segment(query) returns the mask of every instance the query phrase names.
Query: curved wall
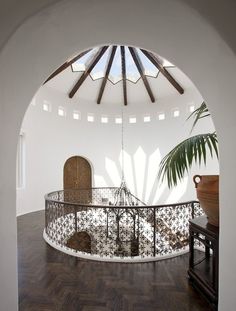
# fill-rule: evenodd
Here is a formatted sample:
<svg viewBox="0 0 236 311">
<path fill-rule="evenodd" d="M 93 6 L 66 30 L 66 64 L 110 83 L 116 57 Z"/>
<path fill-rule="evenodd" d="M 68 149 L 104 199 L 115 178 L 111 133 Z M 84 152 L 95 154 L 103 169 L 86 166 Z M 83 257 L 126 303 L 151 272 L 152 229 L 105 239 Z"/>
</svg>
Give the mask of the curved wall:
<svg viewBox="0 0 236 311">
<path fill-rule="evenodd" d="M 17 310 L 17 278 L 15 201 L 15 166 L 17 141 L 22 120 L 28 104 L 38 88 L 50 73 L 66 59 L 76 51 L 82 51 L 87 47 L 112 42 L 128 43 L 137 46 L 142 46 L 159 54 L 163 55 L 189 75 L 197 86 L 210 108 L 217 131 L 220 143 L 220 196 L 221 214 L 220 224 L 221 228 L 220 243 L 220 295 L 219 310 L 235 310 L 235 288 L 236 278 L 233 272 L 236 260 L 236 252 L 229 242 L 236 239 L 235 224 L 236 212 L 234 207 L 236 166 L 235 161 L 236 143 L 234 135 L 236 130 L 235 117 L 236 110 L 235 106 L 236 90 L 235 83 L 236 61 L 235 55 L 229 47 L 233 42 L 226 43 L 229 37 L 221 37 L 215 29 L 221 24 L 216 22 L 217 18 L 222 19 L 221 7 L 213 0 L 204 4 L 216 18 L 213 24 L 215 28 L 208 23 L 209 18 L 204 19 L 195 11 L 189 8 L 188 4 L 169 0 L 149 0 L 144 2 L 140 0 L 103 1 L 93 1 L 80 3 L 74 0 L 60 2 L 56 5 L 44 11 L 39 12 L 34 16 L 23 23 L 6 43 L 0 54 L 0 92 L 1 96 L 0 133 L 1 152 L 0 156 L 1 190 L 0 202 L 2 215 L 0 224 L 1 246 L 1 263 L 0 270 L 1 290 L 0 294 L 1 308 L 9 311 Z M 227 17 L 226 23 L 233 32 L 236 21 Z M 18 8 L 23 9 L 21 3 L 15 3 L 13 11 L 18 12 Z M 229 10 L 234 8 L 232 1 L 227 1 Z M 210 9 L 213 4 L 214 10 Z M 27 14 L 23 15 L 25 19 Z"/>
<path fill-rule="evenodd" d="M 124 158 L 125 178 L 132 193 L 146 203 L 151 205 L 173 203 L 197 199 L 192 179 L 193 174 L 217 174 L 219 170 L 217 159 L 212 160 L 209 155 L 206 167 L 194 166 L 189 175 L 176 187 L 169 189 L 165 183 L 159 183 L 157 178 L 159 162 L 176 144 L 189 136 L 192 122 L 186 120 L 190 113 L 189 110 L 191 106 L 198 107 L 202 102 L 202 98 L 194 86 L 186 89 L 184 95 L 175 94 L 168 97 L 162 98 L 153 104 L 148 102 L 130 104 L 126 107 L 119 105 L 110 104 L 105 105 L 78 99 L 68 101 L 68 96 L 45 85 L 40 88 L 27 110 L 22 126 L 21 133 L 24 133 L 25 178 L 23 187 L 17 189 L 17 215 L 39 210 L 44 208 L 44 195 L 49 192 L 63 188 L 63 167 L 66 160 L 73 155 L 80 155 L 88 159 L 92 163 L 93 171 L 93 186 L 98 187 L 119 186 L 122 174 L 121 159 L 121 139 L 122 125 L 115 122 L 117 117 L 123 117 L 124 145 L 125 154 Z M 214 132 L 211 117 L 200 122 L 193 135 L 199 132 Z M 133 85 L 128 91 L 135 92 L 139 90 L 139 85 Z M 58 116 L 58 108 L 64 108 L 65 116 Z M 79 120 L 72 119 L 74 110 L 79 114 Z M 86 119 L 91 115 L 95 120 L 91 123 Z M 144 122 L 144 116 L 150 116 L 150 122 Z M 179 117 L 174 117 L 173 112 L 179 110 Z M 165 120 L 159 120 L 160 113 L 165 115 Z M 100 122 L 102 117 L 107 117 L 107 123 Z M 48 105 L 49 111 L 43 111 L 44 104 Z M 131 117 L 136 119 L 136 123 L 129 123 Z M 91 92 L 88 86 L 87 93 Z"/>
</svg>

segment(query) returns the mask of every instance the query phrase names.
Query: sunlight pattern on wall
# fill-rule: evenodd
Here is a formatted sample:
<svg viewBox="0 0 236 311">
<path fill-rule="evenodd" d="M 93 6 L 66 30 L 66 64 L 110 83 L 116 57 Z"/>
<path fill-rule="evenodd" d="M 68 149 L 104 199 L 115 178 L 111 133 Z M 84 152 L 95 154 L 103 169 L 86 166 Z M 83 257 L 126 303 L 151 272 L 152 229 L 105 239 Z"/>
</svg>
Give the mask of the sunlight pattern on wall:
<svg viewBox="0 0 236 311">
<path fill-rule="evenodd" d="M 142 200 L 144 200 L 144 196 L 143 193 L 145 185 L 145 176 L 147 159 L 146 155 L 141 146 L 140 145 L 134 155 L 134 161 L 135 173 L 137 188 L 137 193 L 136 195 Z"/>
<path fill-rule="evenodd" d="M 137 193 L 137 186 L 135 181 L 136 181 L 134 174 L 134 171 L 132 159 L 130 155 L 125 151 L 124 152 L 124 164 L 125 180 L 128 186 L 129 186 L 129 190 L 133 193 Z M 120 152 L 119 161 L 120 167 L 122 167 L 122 152 Z"/>
<path fill-rule="evenodd" d="M 99 185 L 101 187 L 107 187 L 109 186 L 105 180 L 103 176 L 99 175 L 96 175 L 95 173 L 94 178 L 95 185 Z"/>
<path fill-rule="evenodd" d="M 154 191 L 155 191 L 153 201 L 152 199 L 152 204 L 156 204 L 160 201 L 162 197 L 164 197 L 165 192 L 168 188 L 167 184 L 166 182 L 160 183 L 160 181 L 157 187 L 156 187 Z M 151 199 L 150 197 L 149 200 Z M 162 200 L 161 202 L 163 202 Z"/>
<path fill-rule="evenodd" d="M 121 175 L 118 170 L 117 166 L 114 161 L 106 157 L 105 160 L 105 167 L 108 174 L 113 184 L 114 185 L 108 185 L 111 186 L 119 185 L 121 180 Z"/>
<path fill-rule="evenodd" d="M 158 164 L 159 164 L 161 160 L 161 156 L 159 148 L 158 148 L 149 156 L 149 160 L 147 166 L 147 170 L 148 170 L 147 174 L 146 185 L 145 197 L 145 201 L 150 201 L 150 200 L 154 195 L 155 192 L 157 188 L 158 178 L 157 180 L 158 170 Z M 154 203 L 153 201 L 152 199 L 152 203 Z"/>
<path fill-rule="evenodd" d="M 159 164 L 162 157 L 158 147 L 149 157 L 140 145 L 136 150 L 132 156 L 124 150 L 124 172 L 126 184 L 130 191 L 142 201 L 148 204 L 156 205 L 157 204 L 164 204 L 175 203 L 179 201 L 185 193 L 188 185 L 188 177 L 185 177 L 183 182 L 176 187 L 170 190 L 165 182 L 160 182 L 158 179 L 158 174 Z M 95 186 L 119 186 L 121 181 L 122 163 L 121 152 L 117 161 L 117 162 L 107 157 L 105 159 L 105 164 L 107 176 L 95 175 Z"/>
<path fill-rule="evenodd" d="M 175 187 L 173 189 L 169 196 L 165 202 L 165 204 L 173 203 L 178 202 L 178 201 L 182 196 L 185 192 L 187 188 L 188 182 L 188 176 L 184 177 L 183 181 L 181 182 Z"/>
</svg>

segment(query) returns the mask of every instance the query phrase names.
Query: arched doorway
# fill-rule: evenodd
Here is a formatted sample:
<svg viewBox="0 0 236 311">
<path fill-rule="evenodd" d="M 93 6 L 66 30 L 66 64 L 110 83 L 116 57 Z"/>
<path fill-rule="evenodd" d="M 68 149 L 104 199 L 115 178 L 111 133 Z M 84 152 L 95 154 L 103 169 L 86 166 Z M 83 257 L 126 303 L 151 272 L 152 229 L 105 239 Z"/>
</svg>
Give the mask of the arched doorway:
<svg viewBox="0 0 236 311">
<path fill-rule="evenodd" d="M 64 163 L 63 178 L 63 183 L 64 189 L 87 189 L 92 187 L 92 179 L 91 168 L 90 164 L 84 157 L 78 156 L 73 156 L 66 160 L 65 165 Z"/>
</svg>

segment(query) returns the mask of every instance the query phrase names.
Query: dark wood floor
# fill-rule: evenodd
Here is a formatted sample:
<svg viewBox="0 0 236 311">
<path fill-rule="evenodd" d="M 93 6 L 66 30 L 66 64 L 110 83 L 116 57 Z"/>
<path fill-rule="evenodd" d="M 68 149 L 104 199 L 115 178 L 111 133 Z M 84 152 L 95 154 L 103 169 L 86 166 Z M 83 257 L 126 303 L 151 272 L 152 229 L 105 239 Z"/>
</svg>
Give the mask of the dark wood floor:
<svg viewBox="0 0 236 311">
<path fill-rule="evenodd" d="M 209 305 L 191 287 L 188 283 L 187 277 L 188 255 L 178 257 L 153 263 L 127 264 L 97 262 L 81 260 L 64 254 L 53 249 L 44 242 L 42 235 L 44 224 L 44 212 L 41 211 L 18 217 L 18 253 L 19 275 L 19 311 L 26 311 L 201 311 L 210 310 Z"/>
</svg>

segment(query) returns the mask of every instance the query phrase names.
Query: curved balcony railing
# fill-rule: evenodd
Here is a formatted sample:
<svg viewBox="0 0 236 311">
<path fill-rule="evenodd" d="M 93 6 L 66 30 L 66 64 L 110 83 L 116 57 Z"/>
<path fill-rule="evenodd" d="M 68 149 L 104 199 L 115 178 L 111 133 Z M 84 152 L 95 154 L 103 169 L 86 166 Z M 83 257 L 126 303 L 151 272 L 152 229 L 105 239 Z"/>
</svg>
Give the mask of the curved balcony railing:
<svg viewBox="0 0 236 311">
<path fill-rule="evenodd" d="M 75 256 L 97 260 L 112 261 L 144 261 L 155 260 L 161 258 L 174 256 L 187 251 L 189 233 L 188 226 L 189 219 L 204 214 L 198 202 L 194 201 L 165 205 L 147 206 L 132 194 L 132 206 L 114 205 L 114 200 L 115 194 L 118 188 L 94 188 L 85 190 L 61 190 L 50 193 L 45 196 L 45 223 L 44 238 L 50 245 L 64 252 Z"/>
</svg>

